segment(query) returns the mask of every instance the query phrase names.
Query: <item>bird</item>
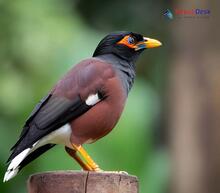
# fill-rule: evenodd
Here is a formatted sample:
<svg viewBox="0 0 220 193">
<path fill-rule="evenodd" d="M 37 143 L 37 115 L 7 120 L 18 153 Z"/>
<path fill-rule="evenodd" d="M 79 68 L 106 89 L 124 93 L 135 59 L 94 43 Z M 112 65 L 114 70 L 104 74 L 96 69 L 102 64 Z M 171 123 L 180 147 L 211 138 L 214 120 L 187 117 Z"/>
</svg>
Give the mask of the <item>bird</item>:
<svg viewBox="0 0 220 193">
<path fill-rule="evenodd" d="M 100 167 L 96 164 L 83 147 L 83 144 L 92 143 L 108 134 L 116 125 L 121 115 L 125 105 L 128 94 L 134 82 L 135 76 L 135 64 L 140 54 L 146 49 L 158 47 L 162 45 L 160 41 L 151 38 L 145 37 L 139 33 L 126 31 L 111 32 L 101 40 L 95 50 L 91 58 L 85 59 L 72 67 L 55 85 L 41 101 L 37 104 L 24 123 L 19 139 L 11 149 L 11 153 L 7 161 L 8 168 L 5 173 L 3 181 L 5 182 L 15 177 L 22 168 L 41 155 L 58 144 L 64 146 L 67 153 L 81 166 L 83 170 L 96 172 L 101 171 Z"/>
</svg>

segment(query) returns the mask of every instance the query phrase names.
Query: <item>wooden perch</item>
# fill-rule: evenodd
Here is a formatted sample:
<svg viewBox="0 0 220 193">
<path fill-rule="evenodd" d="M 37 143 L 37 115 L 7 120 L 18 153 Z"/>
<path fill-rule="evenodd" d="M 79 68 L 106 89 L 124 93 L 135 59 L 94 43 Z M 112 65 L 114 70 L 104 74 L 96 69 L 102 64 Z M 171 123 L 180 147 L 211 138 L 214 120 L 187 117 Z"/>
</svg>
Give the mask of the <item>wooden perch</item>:
<svg viewBox="0 0 220 193">
<path fill-rule="evenodd" d="M 75 171 L 60 171 L 56 172 L 50 172 L 35 174 L 31 176 L 28 181 L 28 193 L 138 193 L 138 182 L 137 177 L 129 175 L 123 173 L 105 172 L 97 172 Z"/>
</svg>

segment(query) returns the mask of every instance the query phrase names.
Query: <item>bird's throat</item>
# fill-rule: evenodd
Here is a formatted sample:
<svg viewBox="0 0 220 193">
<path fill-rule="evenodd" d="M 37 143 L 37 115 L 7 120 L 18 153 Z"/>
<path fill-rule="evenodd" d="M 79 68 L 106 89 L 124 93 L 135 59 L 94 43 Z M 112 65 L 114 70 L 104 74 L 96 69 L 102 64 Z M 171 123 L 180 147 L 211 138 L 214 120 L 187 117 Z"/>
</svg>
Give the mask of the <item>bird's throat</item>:
<svg viewBox="0 0 220 193">
<path fill-rule="evenodd" d="M 105 61 L 105 62 L 110 63 L 119 74 L 119 76 L 125 89 L 127 93 L 128 94 L 130 90 L 133 85 L 135 76 L 135 64 L 131 62 L 129 62 L 113 54 L 105 54 L 107 55 L 103 55 L 96 57 L 98 58 Z"/>
</svg>

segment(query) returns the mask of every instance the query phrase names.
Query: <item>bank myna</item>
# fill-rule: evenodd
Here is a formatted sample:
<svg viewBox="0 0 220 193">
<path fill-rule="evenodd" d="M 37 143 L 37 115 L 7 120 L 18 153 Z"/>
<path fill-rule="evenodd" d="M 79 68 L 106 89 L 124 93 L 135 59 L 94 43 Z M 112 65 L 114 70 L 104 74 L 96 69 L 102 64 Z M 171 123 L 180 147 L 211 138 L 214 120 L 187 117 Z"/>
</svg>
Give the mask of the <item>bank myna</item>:
<svg viewBox="0 0 220 193">
<path fill-rule="evenodd" d="M 84 170 L 93 171 L 100 171 L 99 167 L 91 158 L 83 148 L 82 145 L 86 143 L 92 143 L 109 133 L 114 127 L 118 121 L 122 112 L 129 92 L 133 84 L 135 76 L 135 62 L 142 51 L 147 48 L 153 48 L 162 45 L 158 40 L 147 38 L 139 34 L 130 32 L 116 32 L 108 35 L 99 43 L 92 57 L 84 60 L 73 67 L 53 88 L 36 106 L 26 121 L 19 138 L 15 145 L 11 149 L 12 152 L 7 162 L 9 165 L 4 177 L 4 181 L 7 181 L 14 177 L 21 169 L 33 160 L 57 144 L 63 144 L 67 152 L 71 156 L 79 163 Z"/>
</svg>

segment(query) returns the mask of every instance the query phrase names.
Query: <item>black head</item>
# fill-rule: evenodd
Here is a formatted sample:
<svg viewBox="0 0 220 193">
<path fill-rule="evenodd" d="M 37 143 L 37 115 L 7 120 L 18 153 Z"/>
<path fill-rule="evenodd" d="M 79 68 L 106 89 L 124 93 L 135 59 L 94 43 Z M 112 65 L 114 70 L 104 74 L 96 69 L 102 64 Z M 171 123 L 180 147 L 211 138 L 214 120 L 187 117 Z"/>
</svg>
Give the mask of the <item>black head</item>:
<svg viewBox="0 0 220 193">
<path fill-rule="evenodd" d="M 151 48 L 160 46 L 162 44 L 157 40 L 147 38 L 139 34 L 131 32 L 114 32 L 112 33 L 111 33 L 101 40 L 96 49 L 93 55 L 93 57 L 94 57 L 107 54 L 113 54 L 121 58 L 130 62 L 134 62 L 142 51 L 147 48 Z"/>
</svg>

